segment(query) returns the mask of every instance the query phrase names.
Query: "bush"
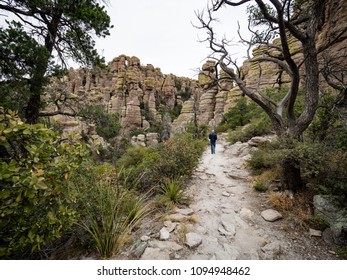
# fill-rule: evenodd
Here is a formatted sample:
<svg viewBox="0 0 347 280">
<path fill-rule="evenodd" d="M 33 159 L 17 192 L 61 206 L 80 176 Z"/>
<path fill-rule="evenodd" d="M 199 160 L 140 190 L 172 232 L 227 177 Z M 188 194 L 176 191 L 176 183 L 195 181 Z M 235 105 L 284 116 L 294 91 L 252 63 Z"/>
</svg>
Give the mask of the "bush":
<svg viewBox="0 0 347 280">
<path fill-rule="evenodd" d="M 163 202 L 169 204 L 180 203 L 184 203 L 187 199 L 187 198 L 182 188 L 182 182 L 178 179 L 168 179 L 164 182 L 164 186 L 161 189 L 161 193 L 163 197 Z"/>
<path fill-rule="evenodd" d="M 155 166 L 159 159 L 160 155 L 155 149 L 148 147 L 129 147 L 126 151 L 117 162 L 118 168 L 123 170 L 121 175 L 120 175 L 123 181 L 127 181 L 127 184 L 137 188 L 139 190 L 146 191 L 150 189 L 151 187 L 157 183 L 161 175 L 154 172 Z"/>
<path fill-rule="evenodd" d="M 129 148 L 117 163 L 117 166 L 124 169 L 124 179 L 133 185 L 137 185 L 137 189 L 143 191 L 147 191 L 164 183 L 166 179 L 172 179 L 182 177 L 190 176 L 197 164 L 201 155 L 205 148 L 205 142 L 201 140 L 194 140 L 192 136 L 186 134 L 171 138 L 165 142 L 160 144 L 155 148 L 143 147 Z"/>
<path fill-rule="evenodd" d="M 272 143 L 263 146 L 258 149 L 254 150 L 250 152 L 251 157 L 247 160 L 247 164 L 248 166 L 251 170 L 253 174 L 254 175 L 258 175 L 265 171 L 266 170 L 276 168 L 276 167 L 279 163 L 279 157 L 276 151 L 278 147 L 278 143 Z"/>
<path fill-rule="evenodd" d="M 172 179 L 181 177 L 190 176 L 197 165 L 201 155 L 205 148 L 205 142 L 202 140 L 194 140 L 192 136 L 187 134 L 176 136 L 168 140 L 157 148 L 160 155 L 154 169 L 162 178 L 167 178 Z"/>
<path fill-rule="evenodd" d="M 149 209 L 145 202 L 145 197 L 138 195 L 119 183 L 119 178 L 115 168 L 107 164 L 94 168 L 96 184 L 82 190 L 80 205 L 83 214 L 80 219 L 82 220 L 81 225 L 92 238 L 94 246 L 102 258 L 108 258 L 118 251 L 122 245 L 125 238 L 138 223 L 143 218 L 148 214 Z"/>
<path fill-rule="evenodd" d="M 21 121 L 16 113 L 0 109 L 0 154 L 1 158 L 0 169 L 0 214 L 1 218 L 0 223 L 0 257 L 12 257 L 21 258 L 43 247 L 46 243 L 54 240 L 62 235 L 63 231 L 69 228 L 76 220 L 76 213 L 74 209 L 78 193 L 76 187 L 69 179 L 88 153 L 87 149 L 77 139 L 61 140 L 56 133 L 40 124 L 32 125 L 26 124 Z"/>
<path fill-rule="evenodd" d="M 251 122 L 252 118 L 258 114 L 254 111 L 256 111 L 259 113 L 260 110 L 254 102 L 249 102 L 247 101 L 249 100 L 244 97 L 240 97 L 234 107 L 233 107 L 226 113 L 224 115 L 221 122 L 221 125 L 227 125 L 230 129 L 234 129 L 238 127 L 241 127 Z"/>
<path fill-rule="evenodd" d="M 84 120 L 95 123 L 96 127 L 96 131 L 98 135 L 102 137 L 108 141 L 117 136 L 119 132 L 121 127 L 120 122 L 120 118 L 118 113 L 107 113 L 102 105 L 88 105 L 81 110 L 80 114 Z"/>
<path fill-rule="evenodd" d="M 275 184 L 279 177 L 279 172 L 275 169 L 270 169 L 272 170 L 267 170 L 265 171 L 260 175 L 255 178 L 255 182 L 253 186 L 253 188 L 257 191 L 261 192 L 265 192 L 271 187 Z"/>
<path fill-rule="evenodd" d="M 315 187 L 316 191 L 323 194 L 331 194 L 337 197 L 339 205 L 346 207 L 347 203 L 347 152 L 342 150 L 338 151 L 322 143 L 303 143 L 296 140 L 291 148 L 282 148 L 275 142 L 251 152 L 251 157 L 247 162 L 253 174 L 258 175 L 269 169 L 275 169 L 279 170 L 283 160 L 290 160 L 297 163 L 300 169 L 302 178 L 305 183 Z"/>
<path fill-rule="evenodd" d="M 268 118 L 264 117 L 265 118 L 260 118 L 256 120 L 252 120 L 252 122 L 243 127 L 238 127 L 234 130 L 229 132 L 229 136 L 228 138 L 229 142 L 234 143 L 238 142 L 238 141 L 242 142 L 246 142 L 252 138 L 256 136 L 260 136 L 265 135 L 272 133 L 272 130 L 270 122 Z"/>
</svg>

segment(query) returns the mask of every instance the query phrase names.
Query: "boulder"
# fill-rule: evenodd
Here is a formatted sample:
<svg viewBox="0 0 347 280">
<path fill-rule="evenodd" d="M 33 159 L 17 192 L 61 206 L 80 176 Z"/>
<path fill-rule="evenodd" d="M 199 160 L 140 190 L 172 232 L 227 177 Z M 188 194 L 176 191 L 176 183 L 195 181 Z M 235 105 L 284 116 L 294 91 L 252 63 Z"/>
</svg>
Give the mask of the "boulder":
<svg viewBox="0 0 347 280">
<path fill-rule="evenodd" d="M 326 195 L 315 195 L 313 198 L 314 211 L 314 215 L 322 219 L 327 223 L 328 223 L 335 237 L 338 238 L 340 237 L 344 230 L 347 230 L 347 210 L 338 208 L 334 202 L 334 196 Z"/>
<path fill-rule="evenodd" d="M 264 219 L 265 220 L 271 222 L 273 222 L 277 220 L 282 218 L 282 214 L 275 210 L 271 209 L 268 209 L 263 211 L 262 210 L 261 215 Z"/>
</svg>

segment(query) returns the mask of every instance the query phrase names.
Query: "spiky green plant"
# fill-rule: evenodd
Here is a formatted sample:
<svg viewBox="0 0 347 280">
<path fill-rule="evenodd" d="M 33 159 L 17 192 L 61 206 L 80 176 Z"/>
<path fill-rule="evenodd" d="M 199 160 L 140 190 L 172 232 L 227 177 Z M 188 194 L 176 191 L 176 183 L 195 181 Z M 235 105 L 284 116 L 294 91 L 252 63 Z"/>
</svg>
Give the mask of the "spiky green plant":
<svg viewBox="0 0 347 280">
<path fill-rule="evenodd" d="M 185 193 L 182 188 L 182 183 L 177 179 L 169 179 L 165 180 L 164 185 L 161 189 L 161 193 L 164 199 L 167 203 L 173 203 L 171 204 L 178 203 L 183 203 L 187 201 L 187 197 Z"/>
<path fill-rule="evenodd" d="M 128 235 L 141 219 L 145 217 L 149 212 L 149 206 L 145 204 L 146 199 L 145 196 L 139 196 L 129 190 L 123 186 L 119 185 L 114 177 L 107 177 L 101 180 L 100 180 L 98 184 L 89 191 L 93 192 L 94 206 L 95 207 L 88 210 L 85 221 L 80 224 L 89 234 L 94 242 L 96 249 L 102 258 L 105 259 L 110 257 L 117 252 L 123 243 L 125 237 Z"/>
</svg>

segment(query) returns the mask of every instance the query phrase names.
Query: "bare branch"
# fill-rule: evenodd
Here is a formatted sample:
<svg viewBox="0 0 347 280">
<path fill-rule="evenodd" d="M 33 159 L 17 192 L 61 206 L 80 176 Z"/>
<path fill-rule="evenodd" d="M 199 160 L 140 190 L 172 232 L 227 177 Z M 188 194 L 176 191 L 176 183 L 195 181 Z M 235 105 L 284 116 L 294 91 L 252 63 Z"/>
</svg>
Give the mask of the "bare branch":
<svg viewBox="0 0 347 280">
<path fill-rule="evenodd" d="M 213 10 L 216 11 L 220 8 L 223 4 L 231 6 L 239 6 L 245 3 L 250 2 L 250 0 L 241 0 L 237 2 L 230 1 L 226 0 L 212 0 L 213 6 Z"/>
<path fill-rule="evenodd" d="M 73 113 L 61 111 L 56 111 L 52 112 L 41 112 L 39 113 L 39 117 L 49 117 L 59 115 L 63 115 L 75 117 L 77 116 L 77 113 Z"/>
</svg>

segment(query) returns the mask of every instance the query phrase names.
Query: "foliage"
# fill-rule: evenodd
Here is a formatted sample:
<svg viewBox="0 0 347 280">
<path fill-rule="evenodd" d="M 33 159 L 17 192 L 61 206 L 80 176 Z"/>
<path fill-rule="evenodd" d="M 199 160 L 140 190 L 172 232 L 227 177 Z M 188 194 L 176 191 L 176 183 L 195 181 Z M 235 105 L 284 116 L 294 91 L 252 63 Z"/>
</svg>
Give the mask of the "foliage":
<svg viewBox="0 0 347 280">
<path fill-rule="evenodd" d="M 72 138 L 64 141 L 60 139 L 56 133 L 42 125 L 31 125 L 23 123 L 15 113 L 1 108 L 0 113 L 0 178 L 1 182 L 0 197 L 0 213 L 1 219 L 0 223 L 1 231 L 0 236 L 1 244 L 0 257 L 21 257 L 25 254 L 38 250 L 48 242 L 60 237 L 63 231 L 71 226 L 76 220 L 76 213 L 74 209 L 78 193 L 76 187 L 69 179 L 88 153 L 84 145 Z"/>
<path fill-rule="evenodd" d="M 251 158 L 247 161 L 248 165 L 254 174 L 260 174 L 266 170 L 273 169 L 279 170 L 282 161 L 288 159 L 297 163 L 301 170 L 301 175 L 305 183 L 313 186 L 317 192 L 325 194 L 331 194 L 337 197 L 339 202 L 342 206 L 346 206 L 347 196 L 347 152 L 340 150 L 336 150 L 324 143 L 303 143 L 298 141 L 293 143 L 291 148 L 281 146 L 279 142 L 275 142 L 251 152 Z"/>
<path fill-rule="evenodd" d="M 130 147 L 125 153 L 117 162 L 117 166 L 124 168 L 124 175 L 130 184 L 137 185 L 139 190 L 144 191 L 151 189 L 165 182 L 166 179 L 172 179 L 191 175 L 198 162 L 200 156 L 204 149 L 206 143 L 201 140 L 194 140 L 191 135 L 181 135 L 170 138 L 170 139 L 154 148 L 146 147 Z"/>
<path fill-rule="evenodd" d="M 250 123 L 251 119 L 255 117 L 260 112 L 259 108 L 256 104 L 252 102 L 248 102 L 246 98 L 244 97 L 240 97 L 237 101 L 234 107 L 230 108 L 228 112 L 224 114 L 221 123 L 223 125 L 227 125 L 230 129 L 234 129 L 237 127 L 243 126 L 249 123 Z"/>
<path fill-rule="evenodd" d="M 157 181 L 160 174 L 154 173 L 154 167 L 160 156 L 159 153 L 152 148 L 148 147 L 129 147 L 126 151 L 117 162 L 117 166 L 123 169 L 122 179 L 127 181 L 131 185 L 138 188 L 140 190 L 147 190 L 151 188 L 153 184 Z"/>
<path fill-rule="evenodd" d="M 126 150 L 129 146 L 130 145 L 128 140 L 124 138 L 121 139 L 116 141 L 111 141 L 110 146 L 109 144 L 106 148 L 101 145 L 97 148 L 97 152 L 93 155 L 99 162 L 108 162 L 114 164 L 116 164 L 119 158 L 124 154 Z"/>
<path fill-rule="evenodd" d="M 126 235 L 130 233 L 131 231 L 144 216 L 148 214 L 149 209 L 145 202 L 145 197 L 131 192 L 127 187 L 120 184 L 117 169 L 107 164 L 94 168 L 94 172 L 95 184 L 91 185 L 87 188 L 81 190 L 81 197 L 80 206 L 83 210 L 81 226 L 89 233 L 97 250 L 102 258 L 109 258 L 120 248 Z"/>
<path fill-rule="evenodd" d="M 304 136 L 308 141 L 315 142 L 323 142 L 327 145 L 333 148 L 338 149 L 347 150 L 347 126 L 343 114 L 343 109 L 339 109 L 336 105 L 336 97 L 328 92 L 324 92 L 321 96 L 318 109 L 314 119 L 312 123 L 309 127 Z"/>
<path fill-rule="evenodd" d="M 65 0 L 57 1 L 22 1 L 4 0 L 0 8 L 1 10 L 16 15 L 19 21 L 8 25 L 5 29 L 1 29 L 0 34 L 5 43 L 0 45 L 0 75 L 6 76 L 5 82 L 15 80 L 22 82 L 28 82 L 28 92 L 18 92 L 23 95 L 20 99 L 25 100 L 24 94 L 28 95 L 25 110 L 26 121 L 30 123 L 38 123 L 39 111 L 42 107 L 41 95 L 43 94 L 43 88 L 47 81 L 46 77 L 50 75 L 50 68 L 58 68 L 54 64 L 53 54 L 57 54 L 56 60 L 60 60 L 65 64 L 64 59 L 72 59 L 81 64 L 88 66 L 101 65 L 103 61 L 96 52 L 93 35 L 104 37 L 109 35 L 110 23 L 110 18 L 107 14 L 104 7 L 99 4 L 97 0 L 87 0 L 69 1 Z M 25 108 L 19 108 L 21 112 Z"/>
<path fill-rule="evenodd" d="M 120 122 L 120 118 L 118 113 L 107 113 L 102 105 L 88 105 L 81 110 L 80 114 L 84 120 L 92 122 L 96 124 L 96 130 L 97 134 L 103 138 L 108 141 L 117 136 L 121 128 Z"/>
<path fill-rule="evenodd" d="M 255 183 L 253 184 L 253 188 L 257 191 L 261 192 L 265 192 L 271 188 L 279 177 L 278 171 L 275 169 L 268 169 L 255 178 Z"/>
<path fill-rule="evenodd" d="M 250 152 L 251 157 L 247 160 L 247 164 L 248 166 L 251 170 L 254 175 L 258 175 L 260 174 L 266 170 L 274 168 L 278 162 L 278 156 L 277 156 L 276 152 L 279 147 L 277 142 L 269 144 L 263 146 L 258 149 L 254 150 Z"/>
<path fill-rule="evenodd" d="M 161 193 L 163 197 L 165 202 L 169 204 L 173 204 L 175 203 L 177 204 L 185 202 L 187 198 L 182 188 L 182 182 L 178 179 L 169 179 L 165 180 L 164 185 L 161 189 Z"/>
<path fill-rule="evenodd" d="M 29 84 L 27 79 L 32 79 L 36 69 L 42 65 L 43 61 L 49 57 L 47 50 L 42 46 L 31 36 L 25 32 L 22 24 L 13 21 L 11 22 L 7 22 L 8 26 L 7 29 L 0 27 L 0 88 L 2 92 L 0 99 L 0 103 L 3 107 L 15 110 L 23 109 L 28 101 Z"/>
<path fill-rule="evenodd" d="M 272 129 L 268 118 L 264 116 L 264 118 L 260 117 L 257 119 L 253 119 L 251 123 L 248 124 L 243 127 L 238 127 L 234 130 L 229 131 L 228 140 L 229 142 L 234 143 L 239 142 L 237 141 L 246 142 L 252 138 L 252 137 L 266 135 L 272 133 Z"/>
<path fill-rule="evenodd" d="M 180 177 L 190 176 L 197 165 L 200 157 L 205 147 L 205 142 L 202 140 L 195 140 L 192 136 L 188 134 L 178 135 L 171 138 L 158 147 L 158 151 L 160 155 L 159 159 L 155 167 L 155 171 L 163 177 L 171 179 L 175 178 Z"/>
<path fill-rule="evenodd" d="M 185 87 L 184 92 L 183 90 L 179 91 L 177 95 L 180 96 L 181 96 L 182 101 L 184 102 L 190 99 L 190 98 L 192 94 L 192 88 L 188 87 Z"/>
<path fill-rule="evenodd" d="M 206 124 L 204 123 L 202 123 L 197 126 L 197 130 L 196 130 L 194 122 L 190 122 L 186 127 L 186 133 L 190 135 L 199 139 L 206 139 L 208 132 L 208 128 L 210 127 Z"/>
<path fill-rule="evenodd" d="M 269 199 L 277 209 L 284 211 L 289 215 L 295 218 L 300 223 L 304 222 L 303 226 L 307 228 L 307 225 L 310 221 L 312 214 L 311 204 L 312 198 L 311 193 L 299 193 L 293 194 L 289 192 L 270 192 Z"/>
</svg>

